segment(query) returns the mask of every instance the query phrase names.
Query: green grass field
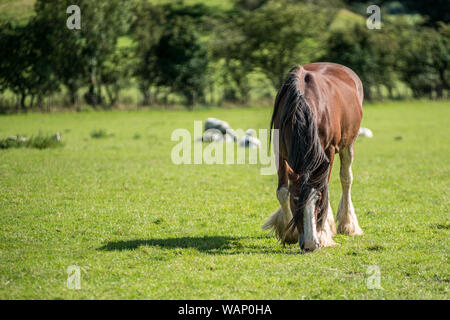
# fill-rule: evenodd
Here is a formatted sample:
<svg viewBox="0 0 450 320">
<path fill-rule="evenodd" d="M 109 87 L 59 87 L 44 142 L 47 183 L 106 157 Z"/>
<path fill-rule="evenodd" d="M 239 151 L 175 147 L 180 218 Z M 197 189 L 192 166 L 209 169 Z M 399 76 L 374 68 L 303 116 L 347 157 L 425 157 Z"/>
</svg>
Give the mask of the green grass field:
<svg viewBox="0 0 450 320">
<path fill-rule="evenodd" d="M 297 245 L 283 247 L 260 227 L 271 212 L 279 207 L 275 197 L 277 176 L 260 176 L 260 165 L 173 165 L 170 156 L 175 143 L 169 138 L 175 128 L 193 129 L 193 121 L 213 116 L 226 120 L 235 128 L 268 128 L 271 108 L 213 109 L 193 111 L 158 111 L 61 113 L 0 116 L 0 139 L 11 135 L 61 132 L 65 147 L 40 150 L 27 148 L 0 150 L 0 299 L 348 299 L 449 299 L 449 165 L 450 107 L 448 102 L 413 101 L 366 105 L 363 126 L 373 130 L 374 138 L 357 140 L 354 167 L 353 201 L 364 235 L 360 237 L 338 236 L 334 239 L 341 246 L 319 250 L 310 254 L 300 254 Z M 81 267 L 81 290 L 71 290 L 66 287 L 67 269 L 71 264 Z M 337 162 L 333 172 L 330 190 L 333 209 L 336 214 L 340 193 Z M 379 266 L 382 289 L 367 289 L 368 266 Z M 93 139 L 90 134 L 101 129 L 106 132 L 102 139 Z"/>
</svg>

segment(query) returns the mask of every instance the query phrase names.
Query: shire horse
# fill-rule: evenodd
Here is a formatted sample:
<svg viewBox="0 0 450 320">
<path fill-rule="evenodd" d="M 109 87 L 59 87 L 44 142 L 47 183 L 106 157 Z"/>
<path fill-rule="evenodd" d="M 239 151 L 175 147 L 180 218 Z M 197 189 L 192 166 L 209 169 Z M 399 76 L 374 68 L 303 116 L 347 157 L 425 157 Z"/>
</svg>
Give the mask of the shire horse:
<svg viewBox="0 0 450 320">
<path fill-rule="evenodd" d="M 278 143 L 278 179 L 277 198 L 281 206 L 278 210 L 274 212 L 263 226 L 264 229 L 273 229 L 277 237 L 283 244 L 298 242 L 302 251 L 313 251 L 319 248 L 337 245 L 332 238 L 336 233 L 336 228 L 329 200 L 329 190 L 328 186 L 335 154 L 340 153 L 340 179 L 342 187 L 342 195 L 338 209 L 337 217 L 338 225 L 337 232 L 350 235 L 359 235 L 363 233 L 359 225 L 351 199 L 352 171 L 351 167 L 354 155 L 354 144 L 359 132 L 362 115 L 363 89 L 361 81 L 352 70 L 342 65 L 331 63 L 312 63 L 302 66 L 297 66 L 290 70 L 284 83 L 276 96 L 270 128 L 278 129 L 278 139 L 274 138 L 274 144 Z"/>
</svg>

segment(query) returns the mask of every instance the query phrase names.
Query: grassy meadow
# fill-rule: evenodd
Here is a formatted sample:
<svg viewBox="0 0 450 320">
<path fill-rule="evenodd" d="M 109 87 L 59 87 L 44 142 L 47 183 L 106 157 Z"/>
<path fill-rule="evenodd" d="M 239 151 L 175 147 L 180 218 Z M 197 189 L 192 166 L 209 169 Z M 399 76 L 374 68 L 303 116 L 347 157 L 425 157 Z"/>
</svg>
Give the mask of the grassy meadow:
<svg viewBox="0 0 450 320">
<path fill-rule="evenodd" d="M 51 149 L 16 148 L 0 150 L 0 299 L 434 299 L 449 299 L 449 237 L 450 125 L 450 106 L 448 102 L 410 101 L 365 105 L 363 126 L 373 130 L 374 138 L 360 138 L 356 143 L 354 167 L 353 201 L 364 235 L 359 237 L 336 236 L 337 247 L 322 249 L 310 254 L 300 254 L 298 246 L 282 246 L 261 228 L 264 221 L 278 206 L 275 194 L 277 177 L 260 175 L 260 165 L 174 165 L 171 161 L 171 149 L 178 143 L 170 140 L 172 131 L 177 128 L 186 128 L 193 133 L 193 121 L 213 116 L 228 121 L 233 128 L 268 128 L 271 108 L 224 109 L 214 108 L 192 111 L 173 111 L 151 110 L 41 114 L 37 113 L 0 116 L 0 138 L 16 135 L 53 134 L 60 131 L 64 147 Z M 71 290 L 66 286 L 67 269 L 71 264 L 81 267 L 81 290 Z M 336 214 L 340 193 L 337 158 L 331 180 L 331 203 Z M 379 266 L 382 289 L 368 289 L 367 284 L 369 266 Z"/>
</svg>

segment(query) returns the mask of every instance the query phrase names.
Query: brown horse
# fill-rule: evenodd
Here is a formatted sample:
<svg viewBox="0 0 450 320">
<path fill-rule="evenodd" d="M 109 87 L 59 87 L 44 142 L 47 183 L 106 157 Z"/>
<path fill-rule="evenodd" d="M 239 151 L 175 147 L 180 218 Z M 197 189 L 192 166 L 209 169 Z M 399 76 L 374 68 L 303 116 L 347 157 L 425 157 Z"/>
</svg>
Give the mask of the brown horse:
<svg viewBox="0 0 450 320">
<path fill-rule="evenodd" d="M 361 235 L 362 231 L 358 224 L 351 198 L 353 147 L 358 134 L 362 117 L 363 88 L 360 79 L 352 70 L 344 66 L 332 63 L 313 63 L 308 65 L 294 67 L 289 73 L 285 82 L 279 91 L 276 98 L 270 128 L 279 129 L 279 138 L 273 141 L 278 144 L 278 180 L 277 197 L 281 206 L 262 227 L 266 229 L 273 229 L 283 244 L 299 242 L 300 248 L 305 251 L 312 251 L 321 247 L 334 246 L 332 237 L 337 233 L 330 204 L 328 186 L 335 153 L 339 153 L 341 162 L 340 177 L 342 188 L 342 195 L 337 214 L 338 225 L 337 232 L 350 235 Z"/>
</svg>

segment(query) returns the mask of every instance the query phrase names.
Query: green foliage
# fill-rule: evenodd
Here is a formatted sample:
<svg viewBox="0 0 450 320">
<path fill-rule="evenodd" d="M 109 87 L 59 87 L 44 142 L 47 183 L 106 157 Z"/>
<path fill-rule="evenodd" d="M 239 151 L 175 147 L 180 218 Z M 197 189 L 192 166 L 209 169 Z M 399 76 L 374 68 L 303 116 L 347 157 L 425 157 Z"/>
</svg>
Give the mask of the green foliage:
<svg viewBox="0 0 450 320">
<path fill-rule="evenodd" d="M 0 23 L 5 22 L 21 23 L 22 24 L 26 23 L 34 14 L 34 4 L 35 0 L 0 0 Z"/>
<path fill-rule="evenodd" d="M 329 27 L 330 32 L 331 31 L 344 30 L 354 27 L 355 24 L 363 25 L 365 24 L 365 20 L 363 16 L 360 15 L 346 9 L 340 9 L 335 15 Z"/>
<path fill-rule="evenodd" d="M 106 130 L 102 129 L 96 129 L 92 131 L 91 130 L 90 137 L 94 139 L 99 139 L 106 138 L 112 136 L 112 135 L 107 133 Z"/>
<path fill-rule="evenodd" d="M 402 3 L 407 9 L 413 12 L 417 12 L 421 14 L 426 17 L 426 24 L 431 25 L 437 25 L 441 22 L 446 23 L 446 24 L 450 23 L 450 2 L 447 0 L 436 0 L 431 4 L 427 1 L 407 0 L 403 0 Z"/>
<path fill-rule="evenodd" d="M 0 149 L 18 148 L 23 147 L 24 147 L 26 142 L 27 142 L 27 138 L 25 136 L 21 135 L 15 135 L 17 136 L 12 136 L 4 139 L 0 139 Z"/>
<path fill-rule="evenodd" d="M 50 106 L 75 107 L 80 111 L 88 105 L 105 108 L 132 103 L 144 105 L 182 103 L 191 108 L 195 104 L 220 104 L 223 100 L 234 103 L 247 104 L 258 99 L 270 102 L 291 66 L 322 60 L 337 62 L 352 68 L 362 78 L 366 99 L 397 98 L 409 96 L 439 98 L 449 97 L 449 28 L 445 14 L 433 8 L 423 8 L 410 2 L 383 4 L 382 30 L 368 30 L 365 25 L 365 5 L 357 1 L 325 0 L 306 1 L 242 0 L 223 3 L 194 0 L 173 2 L 164 0 L 143 0 L 133 1 L 105 0 L 95 1 L 81 0 L 76 3 L 81 8 L 81 30 L 70 30 L 66 27 L 68 0 L 25 1 L 21 4 L 1 3 L 2 8 L 35 5 L 34 12 L 25 19 L 0 19 L 0 107 L 2 112 L 11 110 L 24 111 L 37 107 L 41 110 L 49 110 Z M 412 13 L 416 11 L 423 15 L 388 14 L 387 12 Z"/>
<path fill-rule="evenodd" d="M 198 36 L 187 26 L 180 19 L 174 24 L 181 23 L 178 27 L 165 32 L 158 43 L 155 47 L 154 51 L 156 58 L 157 85 L 170 87 L 175 92 L 181 93 L 187 100 L 187 105 L 192 105 L 203 97 L 206 79 L 205 75 L 208 61 L 205 47 L 199 41 Z"/>
<path fill-rule="evenodd" d="M 88 68 L 89 58 L 86 54 L 85 44 L 86 42 L 82 34 L 79 30 L 69 30 L 66 26 L 66 22 L 68 15 L 66 11 L 69 1 L 37 1 L 35 6 L 36 14 L 35 20 L 37 25 L 42 26 L 46 26 L 48 30 L 46 37 L 50 42 L 52 61 L 51 65 L 60 83 L 67 88 L 69 101 L 72 105 L 78 103 L 78 89 L 85 84 L 89 76 L 89 72 Z"/>
<path fill-rule="evenodd" d="M 389 97 L 393 97 L 393 90 L 399 80 L 409 85 L 415 98 L 424 96 L 442 98 L 449 90 L 450 40 L 449 25 L 440 22 L 437 29 L 421 26 L 405 17 L 388 17 L 383 20 L 383 24 L 381 30 L 369 30 L 362 24 L 357 24 L 349 28 L 339 28 L 331 30 L 327 46 L 327 53 L 322 59 L 343 64 L 353 69 L 361 78 L 365 89 L 365 98 L 370 99 L 374 98 L 372 91 L 376 88 L 377 98 L 382 98 L 381 87 L 385 87 L 389 93 Z"/>
<path fill-rule="evenodd" d="M 172 5 L 154 6 L 143 0 L 136 8 L 136 19 L 132 29 L 137 43 L 136 54 L 139 59 L 135 73 L 140 82 L 140 86 L 145 98 L 144 104 L 150 103 L 149 86 L 154 85 L 161 87 L 167 87 L 173 92 L 179 93 L 185 97 L 187 104 L 191 106 L 203 97 L 206 83 L 206 74 L 208 63 L 206 47 L 201 41 L 197 23 L 207 12 L 205 6 L 186 6 Z"/>
<path fill-rule="evenodd" d="M 377 71 L 379 67 L 375 61 L 374 48 L 372 43 L 370 43 L 370 31 L 364 27 L 356 25 L 349 31 L 343 31 L 339 30 L 331 33 L 327 44 L 328 46 L 327 53 L 324 60 L 341 64 L 347 66 L 356 72 L 361 79 L 364 87 L 364 94 L 366 98 L 370 98 L 370 87 L 375 84 L 375 80 L 374 75 Z"/>
<path fill-rule="evenodd" d="M 35 136 L 31 136 L 28 142 L 25 146 L 31 148 L 29 147 L 40 149 L 52 148 L 64 146 L 63 145 L 59 134 L 50 135 L 46 135 L 39 133 L 39 134 Z"/>
<path fill-rule="evenodd" d="M 356 24 L 349 28 L 343 29 L 337 29 L 331 32 L 327 44 L 327 52 L 323 58 L 325 60 L 345 65 L 355 71 L 361 79 L 364 87 L 364 92 L 365 98 L 369 100 L 373 98 L 372 89 L 376 89 L 379 98 L 381 98 L 380 90 L 382 86 L 386 87 L 392 98 L 392 90 L 397 79 L 396 71 L 400 47 L 397 36 L 393 27 L 386 23 L 381 30 L 370 30 L 364 25 Z"/>
<path fill-rule="evenodd" d="M 270 1 L 253 11 L 245 11 L 223 27 L 221 37 L 214 42 L 219 46 L 215 51 L 218 56 L 225 59 L 235 80 L 244 78 L 236 74 L 236 69 L 240 67 L 247 73 L 249 69 L 262 71 L 277 90 L 284 79 L 286 72 L 293 66 L 297 64 L 304 64 L 315 60 L 321 56 L 324 43 L 327 18 L 325 12 L 318 7 L 295 4 L 288 1 L 280 2 Z"/>
<path fill-rule="evenodd" d="M 120 90 L 128 86 L 129 86 L 133 72 L 133 67 L 135 66 L 136 60 L 133 55 L 132 49 L 127 47 L 123 48 L 117 48 L 105 62 L 101 74 L 101 79 L 109 100 L 109 106 L 113 106 L 118 102 Z"/>
<path fill-rule="evenodd" d="M 156 57 L 153 52 L 163 33 L 163 27 L 165 24 L 166 17 L 162 6 L 155 6 L 147 1 L 139 1 L 133 9 L 133 13 L 135 18 L 131 27 L 131 34 L 136 44 L 135 51 L 135 55 L 137 59 L 136 66 L 133 70 L 135 77 L 137 78 L 138 84 L 144 98 L 143 104 L 148 105 L 152 103 L 152 99 L 150 91 L 150 87 L 156 84 L 157 80 L 156 61 Z"/>
<path fill-rule="evenodd" d="M 23 111 L 33 106 L 36 97 L 41 103 L 42 97 L 49 94 L 57 89 L 57 84 L 52 66 L 52 43 L 50 39 L 45 37 L 48 32 L 47 27 L 33 21 L 24 26 L 20 25 L 13 25 L 9 23 L 0 25 L 0 92 L 7 89 L 10 90 L 19 97 L 19 101 L 18 105 L 19 111 Z M 30 96 L 30 103 L 26 105 L 26 98 Z"/>
<path fill-rule="evenodd" d="M 267 2 L 267 0 L 237 0 L 236 3 L 237 7 L 241 8 L 245 10 L 254 10 L 259 8 Z"/>
<path fill-rule="evenodd" d="M 4 139 L 0 139 L 0 149 L 19 148 L 25 147 L 26 148 L 34 148 L 39 149 L 54 148 L 63 146 L 60 135 L 59 133 L 51 135 L 49 134 L 42 134 L 41 131 L 38 135 L 34 135 L 29 138 L 23 135 L 10 136 L 10 137 Z"/>
<path fill-rule="evenodd" d="M 115 64 L 118 69 L 124 68 L 123 59 L 121 53 L 116 53 L 117 44 L 119 37 L 127 33 L 131 17 L 128 2 L 116 0 L 84 1 L 77 2 L 82 14 L 80 30 L 71 30 L 66 27 L 67 14 L 66 9 L 72 2 L 55 0 L 49 1 L 37 0 L 36 5 L 36 24 L 41 25 L 46 25 L 49 29 L 46 36 L 51 42 L 55 64 L 54 65 L 55 71 L 62 83 L 67 87 L 71 104 L 77 101 L 77 92 L 82 85 L 88 85 L 90 89 L 88 98 L 88 102 L 95 105 L 104 103 L 101 91 L 104 77 L 107 85 L 121 87 L 120 81 L 126 81 L 128 74 L 122 70 L 111 70 L 111 64 Z M 110 94 L 110 104 L 117 100 L 117 88 L 114 88 L 114 93 Z M 121 80 L 116 79 L 119 73 Z"/>
<path fill-rule="evenodd" d="M 217 63 L 222 63 L 224 83 L 225 83 L 224 98 L 229 101 L 238 101 L 243 103 L 247 103 L 249 99 L 249 94 L 251 89 L 249 81 L 249 74 L 254 68 L 252 60 L 248 54 L 249 50 L 246 36 L 243 33 L 242 25 L 246 22 L 242 11 L 233 11 L 228 14 L 221 16 L 216 23 L 210 44 L 210 50 L 211 58 Z"/>
<path fill-rule="evenodd" d="M 446 24 L 440 23 L 438 29 L 426 28 L 412 28 L 402 34 L 401 42 L 403 50 L 399 54 L 401 61 L 399 65 L 400 74 L 403 80 L 409 84 L 415 97 L 420 97 L 426 95 L 431 97 L 434 91 L 438 98 L 442 98 L 444 92 L 450 90 L 450 25 Z"/>
</svg>

